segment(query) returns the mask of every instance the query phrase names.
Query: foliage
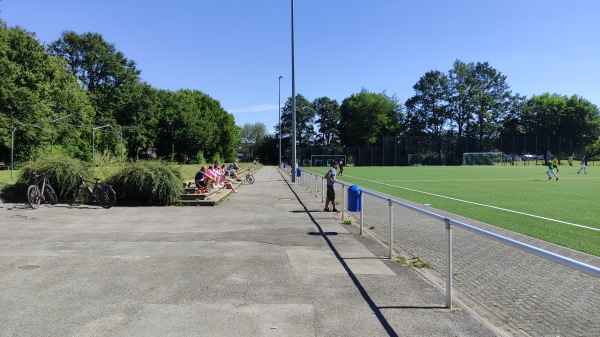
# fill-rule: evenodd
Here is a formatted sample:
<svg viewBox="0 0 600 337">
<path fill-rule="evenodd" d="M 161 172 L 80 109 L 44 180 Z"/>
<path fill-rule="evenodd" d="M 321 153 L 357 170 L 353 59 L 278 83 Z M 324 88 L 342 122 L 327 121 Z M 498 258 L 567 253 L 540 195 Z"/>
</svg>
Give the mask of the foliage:
<svg viewBox="0 0 600 337">
<path fill-rule="evenodd" d="M 267 128 L 265 124 L 260 122 L 253 124 L 247 123 L 242 126 L 239 130 L 239 138 L 241 142 L 241 147 L 247 151 L 251 158 L 257 157 L 256 150 L 257 152 L 257 148 L 268 135 Z"/>
<path fill-rule="evenodd" d="M 341 107 L 340 137 L 346 146 L 374 145 L 380 144 L 383 136 L 395 135 L 398 131 L 401 114 L 399 104 L 394 97 L 390 97 L 383 93 L 371 93 L 364 89 L 360 93 L 351 95 L 352 96 L 343 100 Z"/>
<path fill-rule="evenodd" d="M 314 123 L 315 113 L 314 106 L 305 98 L 298 93 L 295 100 L 296 104 L 296 141 L 298 146 L 309 146 L 315 133 L 314 130 Z M 281 120 L 281 125 L 282 143 L 285 142 L 281 147 L 285 149 L 291 148 L 292 131 L 293 131 L 292 123 L 293 119 L 292 108 L 292 97 L 289 97 L 282 109 Z"/>
<path fill-rule="evenodd" d="M 85 153 L 85 144 L 81 140 L 81 129 L 75 129 L 65 124 L 72 121 L 65 118 L 70 114 L 77 114 L 78 116 L 93 115 L 93 111 L 85 93 L 79 86 L 76 78 L 69 73 L 68 68 L 63 59 L 48 55 L 41 44 L 35 39 L 35 35 L 18 28 L 9 28 L 0 19 L 0 153 L 4 162 L 11 161 L 7 157 L 14 137 L 14 158 L 17 162 L 32 159 L 47 144 L 61 144 L 66 153 L 78 157 Z"/>
<path fill-rule="evenodd" d="M 112 184 L 114 189 L 117 193 L 119 200 L 138 204 L 159 205 L 172 205 L 177 202 L 182 191 L 182 175 L 179 168 L 165 161 L 154 161 L 141 160 L 129 163 L 107 179 Z"/>
<path fill-rule="evenodd" d="M 19 177 L 17 180 L 17 184 L 25 187 L 25 189 L 17 193 L 24 196 L 26 193 L 26 187 L 32 183 L 32 177 L 34 173 L 40 174 L 45 173 L 51 185 L 59 197 L 64 196 L 67 190 L 78 182 L 78 178 L 77 173 L 79 172 L 85 176 L 90 176 L 88 164 L 78 159 L 74 159 L 64 155 L 56 155 L 54 156 L 43 156 L 33 161 L 25 163 L 20 171 Z"/>
<path fill-rule="evenodd" d="M 258 145 L 255 151 L 256 157 L 260 158 L 261 163 L 267 165 L 278 165 L 279 160 L 279 156 L 278 145 L 279 139 L 271 135 L 267 135 Z"/>
<path fill-rule="evenodd" d="M 340 107 L 338 102 L 327 97 L 321 97 L 316 99 L 312 103 L 317 117 L 316 122 L 319 126 L 318 131 L 319 133 L 316 138 L 315 145 L 330 146 L 336 146 L 340 145 L 339 124 L 341 116 Z"/>
</svg>

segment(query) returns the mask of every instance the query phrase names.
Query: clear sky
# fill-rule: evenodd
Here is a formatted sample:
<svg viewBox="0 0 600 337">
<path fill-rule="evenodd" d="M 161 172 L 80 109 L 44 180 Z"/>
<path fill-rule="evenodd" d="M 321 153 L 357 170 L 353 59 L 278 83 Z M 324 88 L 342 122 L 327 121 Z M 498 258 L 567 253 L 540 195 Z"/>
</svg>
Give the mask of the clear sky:
<svg viewBox="0 0 600 337">
<path fill-rule="evenodd" d="M 402 103 L 414 94 L 412 87 L 428 70 L 448 72 L 457 58 L 466 63 L 487 62 L 506 77 L 512 91 L 529 97 L 547 92 L 570 96 L 576 94 L 600 107 L 600 0 L 295 0 L 295 91 L 311 101 L 324 95 L 339 102 L 362 89 L 396 95 Z M 278 122 L 278 79 L 281 75 L 281 104 L 292 95 L 291 0 L 108 0 L 96 1 L 74 0 L 0 0 L 0 16 L 10 27 L 19 26 L 35 34 L 42 43 L 48 44 L 58 39 L 64 30 L 99 33 L 138 65 L 142 80 L 157 88 L 175 91 L 182 88 L 199 90 L 218 100 L 225 109 L 234 115 L 237 124 L 263 122 L 271 133 Z"/>
</svg>

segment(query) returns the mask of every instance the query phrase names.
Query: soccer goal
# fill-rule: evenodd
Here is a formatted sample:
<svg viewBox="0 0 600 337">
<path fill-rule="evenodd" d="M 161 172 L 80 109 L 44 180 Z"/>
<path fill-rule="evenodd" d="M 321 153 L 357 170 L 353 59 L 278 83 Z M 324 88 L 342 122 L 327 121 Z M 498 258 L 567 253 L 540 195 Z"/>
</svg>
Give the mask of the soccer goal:
<svg viewBox="0 0 600 337">
<path fill-rule="evenodd" d="M 446 159 L 444 154 L 408 154 L 408 166 L 446 166 Z"/>
<path fill-rule="evenodd" d="M 311 162 L 312 166 L 332 166 L 335 161 L 340 162 L 340 160 L 343 160 L 344 164 L 346 164 L 346 155 L 311 155 Z"/>
<path fill-rule="evenodd" d="M 501 152 L 472 152 L 468 153 L 463 153 L 463 161 L 462 165 L 492 165 L 499 164 L 505 161 L 505 155 Z"/>
</svg>

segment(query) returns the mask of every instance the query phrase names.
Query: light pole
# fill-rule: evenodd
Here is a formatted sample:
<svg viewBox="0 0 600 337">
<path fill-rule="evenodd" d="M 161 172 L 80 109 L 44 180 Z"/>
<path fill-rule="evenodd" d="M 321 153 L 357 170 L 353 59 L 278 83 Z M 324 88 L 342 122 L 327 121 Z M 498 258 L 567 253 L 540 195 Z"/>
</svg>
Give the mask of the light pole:
<svg viewBox="0 0 600 337">
<path fill-rule="evenodd" d="M 281 103 L 280 105 L 281 80 L 283 77 L 284 76 L 279 76 L 279 101 L 278 105 L 279 121 L 279 166 L 281 169 L 282 165 L 282 159 L 281 154 L 282 148 L 281 150 L 282 144 L 282 139 L 281 120 Z"/>
<path fill-rule="evenodd" d="M 296 148 L 296 104 L 295 81 L 295 76 L 294 43 L 294 0 L 291 0 L 291 24 L 292 56 L 292 164 L 292 175 L 291 173 L 292 182 L 296 182 L 297 167 Z"/>
</svg>

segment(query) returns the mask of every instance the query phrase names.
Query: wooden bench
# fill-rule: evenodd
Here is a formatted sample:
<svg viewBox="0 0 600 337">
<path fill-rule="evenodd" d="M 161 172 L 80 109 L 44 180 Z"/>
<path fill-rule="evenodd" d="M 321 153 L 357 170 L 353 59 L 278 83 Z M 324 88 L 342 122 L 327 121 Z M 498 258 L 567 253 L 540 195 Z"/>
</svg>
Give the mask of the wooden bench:
<svg viewBox="0 0 600 337">
<path fill-rule="evenodd" d="M 4 162 L 0 162 L 0 170 L 4 169 L 8 169 L 6 170 L 10 169 L 10 165 L 6 165 Z"/>
</svg>

